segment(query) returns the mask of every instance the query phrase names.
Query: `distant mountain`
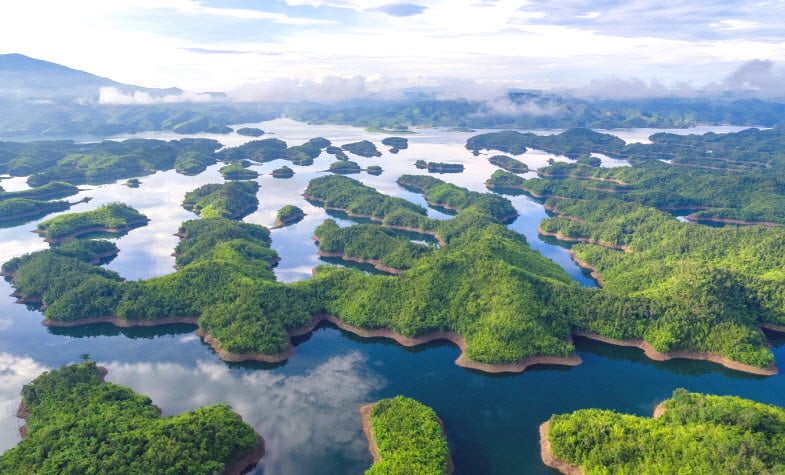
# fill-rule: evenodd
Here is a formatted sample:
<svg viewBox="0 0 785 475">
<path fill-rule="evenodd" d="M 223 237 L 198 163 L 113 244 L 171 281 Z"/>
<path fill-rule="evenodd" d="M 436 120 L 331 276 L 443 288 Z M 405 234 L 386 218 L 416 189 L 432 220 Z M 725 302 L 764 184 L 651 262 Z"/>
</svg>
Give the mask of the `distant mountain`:
<svg viewBox="0 0 785 475">
<path fill-rule="evenodd" d="M 79 101 L 94 102 L 98 100 L 100 87 L 113 87 L 127 94 L 139 91 L 145 92 L 155 97 L 164 95 L 179 94 L 183 91 L 177 88 L 154 89 L 120 83 L 109 79 L 54 63 L 29 57 L 19 54 L 0 54 L 0 97 L 13 100 L 66 102 Z"/>
</svg>

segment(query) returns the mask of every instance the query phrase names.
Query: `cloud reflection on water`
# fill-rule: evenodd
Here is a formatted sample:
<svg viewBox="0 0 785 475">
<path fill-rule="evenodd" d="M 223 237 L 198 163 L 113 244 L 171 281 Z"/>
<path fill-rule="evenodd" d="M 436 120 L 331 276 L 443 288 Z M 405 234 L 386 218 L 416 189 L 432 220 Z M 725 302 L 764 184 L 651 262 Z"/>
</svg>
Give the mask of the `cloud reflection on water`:
<svg viewBox="0 0 785 475">
<path fill-rule="evenodd" d="M 21 422 L 16 416 L 17 409 L 21 400 L 20 391 L 22 387 L 48 368 L 40 364 L 30 357 L 14 355 L 0 351 L 0 453 L 16 445 L 20 439 L 18 428 Z"/>
<path fill-rule="evenodd" d="M 127 363 L 113 362 L 105 364 L 109 369 L 108 380 L 133 387 L 138 392 L 149 395 L 166 415 L 187 411 L 203 405 L 226 401 L 266 439 L 268 452 L 261 465 L 265 473 L 326 473 L 330 467 L 350 466 L 361 470 L 370 463 L 357 409 L 361 404 L 371 401 L 371 395 L 387 385 L 386 380 L 374 372 L 361 353 L 354 352 L 334 357 L 300 374 L 287 375 L 280 371 L 257 371 L 240 368 L 232 368 L 221 362 L 200 360 L 192 367 L 171 363 Z"/>
</svg>

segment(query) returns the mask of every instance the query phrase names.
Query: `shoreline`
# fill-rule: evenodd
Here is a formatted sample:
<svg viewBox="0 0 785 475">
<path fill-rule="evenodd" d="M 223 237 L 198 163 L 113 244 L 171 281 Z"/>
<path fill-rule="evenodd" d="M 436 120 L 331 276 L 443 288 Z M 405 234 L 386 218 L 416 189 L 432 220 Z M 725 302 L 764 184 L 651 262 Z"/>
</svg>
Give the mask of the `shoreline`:
<svg viewBox="0 0 785 475">
<path fill-rule="evenodd" d="M 583 475 L 584 471 L 579 467 L 577 467 L 563 460 L 555 458 L 552 453 L 548 436 L 549 420 L 539 425 L 540 453 L 542 462 L 547 466 L 560 472 L 565 475 Z"/>
<path fill-rule="evenodd" d="M 641 349 L 648 358 L 655 361 L 667 361 L 673 359 L 685 359 L 692 360 L 707 361 L 718 364 L 729 369 L 762 376 L 770 376 L 778 374 L 778 369 L 774 366 L 766 368 L 757 367 L 734 361 L 719 355 L 705 352 L 680 350 L 666 353 L 662 353 L 653 348 L 649 343 L 642 340 L 619 340 L 592 333 L 580 331 L 573 331 L 573 335 L 579 336 L 593 340 L 618 346 L 631 347 L 635 347 Z"/>
<path fill-rule="evenodd" d="M 367 258 L 349 256 L 345 254 L 337 252 L 331 252 L 317 251 L 317 255 L 321 257 L 338 258 L 347 261 L 356 262 L 356 263 L 373 265 L 374 268 L 380 271 L 395 275 L 399 274 L 405 270 L 397 269 L 383 265 L 380 260 Z"/>
<path fill-rule="evenodd" d="M 549 356 L 531 356 L 514 363 L 485 363 L 469 360 L 465 354 L 466 343 L 462 336 L 452 331 L 437 331 L 420 337 L 408 337 L 388 329 L 374 329 L 368 330 L 352 326 L 332 315 L 315 315 L 307 325 L 287 331 L 289 341 L 285 350 L 276 354 L 250 353 L 232 353 L 222 348 L 216 338 L 200 327 L 193 333 L 214 350 L 221 360 L 227 362 L 257 361 L 270 364 L 282 363 L 294 355 L 296 349 L 290 340 L 296 337 L 308 334 L 325 321 L 342 330 L 363 338 L 388 338 L 405 347 L 413 347 L 437 341 L 446 341 L 458 347 L 461 352 L 455 362 L 456 366 L 492 374 L 505 373 L 522 373 L 531 366 L 540 365 L 553 365 L 576 366 L 582 363 L 582 359 L 576 354 L 567 357 Z M 648 343 L 642 340 L 619 340 L 588 332 L 573 330 L 572 335 L 617 346 L 638 348 L 644 351 L 645 356 L 654 361 L 667 361 L 673 359 L 682 359 L 706 361 L 718 364 L 729 369 L 761 376 L 771 376 L 780 373 L 776 366 L 762 368 L 740 363 L 712 353 L 680 350 L 667 353 L 658 352 Z M 176 317 L 163 319 L 134 321 L 121 319 L 117 317 L 96 317 L 63 322 L 44 319 L 42 325 L 54 327 L 72 327 L 100 323 L 109 323 L 120 328 L 141 327 L 148 327 L 171 324 L 181 324 L 198 325 L 198 317 Z M 785 326 L 761 323 L 760 327 L 775 331 L 785 332 Z"/>
<path fill-rule="evenodd" d="M 611 244 L 589 238 L 578 238 L 565 236 L 557 232 L 544 231 L 538 224 L 536 231 L 540 234 L 544 236 L 554 237 L 555 239 L 568 242 L 585 243 L 591 244 L 610 249 L 624 252 L 625 253 L 631 253 L 632 251 L 628 246 Z"/>
<path fill-rule="evenodd" d="M 593 279 L 598 287 L 602 288 L 604 287 L 604 283 L 596 268 L 591 265 L 587 262 L 578 257 L 576 253 L 572 249 L 568 249 L 567 252 L 571 257 L 576 264 L 583 269 L 589 270 L 591 278 Z"/>
<path fill-rule="evenodd" d="M 378 447 L 372 433 L 371 426 L 371 411 L 379 402 L 374 402 L 359 406 L 359 413 L 361 418 L 362 430 L 366 440 L 368 448 L 374 463 L 378 462 L 381 459 L 378 453 Z M 445 475 L 451 475 L 454 471 L 454 465 L 448 446 L 447 457 L 447 467 L 445 471 Z M 446 435 L 443 422 L 437 415 L 437 420 L 441 428 L 442 436 L 446 439 Z"/>
<path fill-rule="evenodd" d="M 45 242 L 51 243 L 55 244 L 74 239 L 86 234 L 101 232 L 112 234 L 123 234 L 139 227 L 145 226 L 151 220 L 148 218 L 138 220 L 130 221 L 124 226 L 113 228 L 109 228 L 101 226 L 94 226 L 76 230 L 64 236 L 54 238 L 46 237 L 46 230 L 41 229 L 37 229 L 30 231 L 44 237 Z"/>
</svg>

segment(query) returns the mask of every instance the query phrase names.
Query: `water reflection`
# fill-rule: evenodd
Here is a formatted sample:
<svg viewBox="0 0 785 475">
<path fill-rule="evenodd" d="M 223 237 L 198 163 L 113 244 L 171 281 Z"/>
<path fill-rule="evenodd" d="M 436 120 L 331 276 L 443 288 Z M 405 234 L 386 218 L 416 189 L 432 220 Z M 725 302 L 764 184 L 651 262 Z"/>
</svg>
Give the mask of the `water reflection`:
<svg viewBox="0 0 785 475">
<path fill-rule="evenodd" d="M 0 453 L 16 445 L 21 439 L 17 428 L 23 423 L 16 416 L 20 401 L 20 388 L 48 369 L 30 357 L 18 356 L 4 352 L 0 352 L 0 426 L 5 430 L 0 430 Z"/>
</svg>

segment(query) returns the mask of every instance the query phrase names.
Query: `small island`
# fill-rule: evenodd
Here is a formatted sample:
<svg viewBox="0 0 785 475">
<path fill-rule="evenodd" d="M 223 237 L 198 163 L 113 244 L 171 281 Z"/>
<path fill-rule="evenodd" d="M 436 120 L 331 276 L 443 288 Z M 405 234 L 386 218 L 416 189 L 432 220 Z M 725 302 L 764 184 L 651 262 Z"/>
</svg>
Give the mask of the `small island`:
<svg viewBox="0 0 785 475">
<path fill-rule="evenodd" d="M 258 137 L 263 136 L 265 132 L 261 129 L 253 127 L 242 127 L 244 128 L 237 129 L 236 132 L 238 135 L 250 137 Z"/>
<path fill-rule="evenodd" d="M 247 168 L 248 165 L 233 163 L 220 168 L 221 175 L 227 180 L 250 180 L 258 178 L 258 172 Z"/>
<path fill-rule="evenodd" d="M 86 359 L 81 363 L 64 366 L 44 373 L 23 387 L 18 416 L 27 421 L 20 431 L 24 438 L 17 446 L 0 455 L 0 472 L 8 474 L 47 473 L 137 473 L 239 474 L 254 466 L 265 453 L 265 441 L 226 404 L 207 406 L 188 413 L 162 418 L 159 410 L 147 396 L 138 394 L 129 388 L 104 381 L 107 370 Z"/>
<path fill-rule="evenodd" d="M 137 178 L 130 178 L 125 183 L 127 187 L 132 188 L 138 188 L 140 185 L 140 180 Z"/>
<path fill-rule="evenodd" d="M 54 212 L 63 211 L 69 208 L 72 204 L 65 201 L 44 201 L 32 199 L 20 198 L 13 198 L 0 201 L 0 226 L 10 226 L 33 220 Z"/>
<path fill-rule="evenodd" d="M 415 167 L 419 169 L 425 169 L 431 173 L 462 173 L 464 170 L 464 166 L 461 164 L 454 164 L 438 162 L 427 162 L 424 160 L 417 160 L 415 163 Z"/>
<path fill-rule="evenodd" d="M 403 472 L 421 475 L 442 475 L 452 473 L 453 467 L 444 433 L 443 425 L 432 409 L 411 398 L 397 396 L 393 398 L 380 400 L 376 403 L 361 406 L 360 411 L 363 428 L 374 463 L 364 474 L 369 475 L 377 475 Z"/>
<path fill-rule="evenodd" d="M 298 222 L 304 218 L 305 214 L 301 208 L 293 205 L 286 205 L 279 210 L 277 214 L 274 229 L 284 227 Z"/>
<path fill-rule="evenodd" d="M 46 200 L 59 199 L 79 193 L 79 188 L 66 182 L 54 181 L 41 186 L 31 188 L 12 192 L 4 191 L 0 188 L 0 202 L 11 199 L 20 198 L 43 201 Z"/>
<path fill-rule="evenodd" d="M 207 184 L 185 194 L 182 206 L 186 209 L 195 213 L 203 218 L 212 217 L 225 217 L 231 219 L 241 219 L 256 210 L 259 203 L 256 194 L 259 188 L 258 182 L 252 181 L 231 181 L 223 184 Z"/>
<path fill-rule="evenodd" d="M 287 179 L 293 177 L 295 172 L 289 167 L 285 165 L 272 171 L 273 178 L 283 179 Z"/>
<path fill-rule="evenodd" d="M 676 389 L 671 398 L 655 407 L 653 419 L 595 409 L 585 409 L 562 415 L 555 415 L 540 427 L 541 455 L 545 464 L 565 474 L 650 473 L 699 473 L 714 474 L 781 473 L 785 467 L 785 409 L 737 397 L 705 395 Z"/>
<path fill-rule="evenodd" d="M 376 165 L 372 165 L 367 167 L 365 171 L 369 174 L 377 176 L 382 174 L 383 170 L 381 166 Z"/>
<path fill-rule="evenodd" d="M 390 153 L 397 154 L 400 150 L 408 149 L 408 139 L 401 137 L 389 137 L 382 140 L 382 144 L 390 147 Z"/>
<path fill-rule="evenodd" d="M 340 147 L 334 146 L 329 146 L 324 150 L 329 154 L 330 154 L 334 155 L 337 160 L 348 160 L 348 156 L 345 153 Z"/>
<path fill-rule="evenodd" d="M 340 174 L 351 174 L 360 173 L 362 169 L 356 162 L 347 160 L 345 161 L 336 161 L 330 164 L 329 169 L 330 172 Z"/>
<path fill-rule="evenodd" d="M 495 155 L 488 158 L 488 161 L 492 164 L 497 166 L 509 172 L 514 173 L 525 173 L 529 171 L 528 166 L 524 163 L 511 157 L 503 155 Z"/>
<path fill-rule="evenodd" d="M 43 236 L 47 242 L 54 243 L 60 242 L 87 234 L 99 232 L 103 232 L 121 235 L 133 229 L 147 224 L 148 218 L 133 208 L 122 203 L 109 203 L 91 211 L 61 215 L 40 223 L 34 232 Z"/>
<path fill-rule="evenodd" d="M 357 155 L 368 158 L 374 157 L 378 157 L 382 155 L 377 149 L 375 145 L 371 142 L 367 140 L 363 140 L 358 142 L 346 144 L 341 147 L 342 149 Z"/>
</svg>

